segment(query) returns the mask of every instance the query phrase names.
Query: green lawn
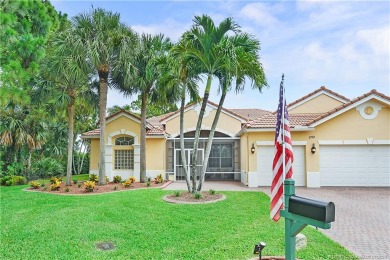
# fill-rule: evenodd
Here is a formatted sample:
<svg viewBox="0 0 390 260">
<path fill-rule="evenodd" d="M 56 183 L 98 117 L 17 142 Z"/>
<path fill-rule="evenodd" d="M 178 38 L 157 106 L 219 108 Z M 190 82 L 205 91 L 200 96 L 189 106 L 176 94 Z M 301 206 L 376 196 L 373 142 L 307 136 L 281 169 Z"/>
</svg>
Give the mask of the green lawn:
<svg viewBox="0 0 390 260">
<path fill-rule="evenodd" d="M 195 205 L 185 205 L 169 204 L 162 201 L 162 196 L 170 192 L 157 189 L 128 191 L 91 196 L 65 196 L 21 191 L 26 186 L 0 187 L 1 209 L 0 259 L 247 259 L 251 258 L 254 244 L 260 241 L 265 241 L 267 245 L 262 255 L 284 255 L 284 220 L 275 223 L 269 219 L 269 198 L 261 192 L 225 192 L 226 200 L 215 204 Z M 312 228 L 306 228 L 303 233 L 308 237 L 308 248 L 297 252 L 297 257 L 305 259 L 358 259 L 339 245 Z M 113 241 L 117 247 L 114 251 L 100 251 L 95 248 L 95 243 L 103 241 Z M 329 255 L 338 256 L 333 258 Z"/>
</svg>

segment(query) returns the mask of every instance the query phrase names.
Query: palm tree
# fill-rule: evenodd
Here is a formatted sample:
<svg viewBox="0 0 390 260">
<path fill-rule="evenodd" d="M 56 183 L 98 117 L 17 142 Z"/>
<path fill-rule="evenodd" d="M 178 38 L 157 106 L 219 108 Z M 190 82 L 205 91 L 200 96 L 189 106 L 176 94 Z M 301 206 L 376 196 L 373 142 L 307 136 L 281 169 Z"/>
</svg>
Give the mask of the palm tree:
<svg viewBox="0 0 390 260">
<path fill-rule="evenodd" d="M 245 33 L 240 33 L 227 38 L 222 43 L 223 49 L 226 54 L 226 59 L 224 63 L 224 66 L 219 69 L 216 74 L 219 79 L 221 95 L 217 110 L 213 121 L 205 151 L 202 170 L 199 183 L 197 190 L 201 192 L 212 144 L 212 142 L 223 104 L 227 93 L 232 87 L 235 80 L 235 89 L 236 93 L 243 91 L 248 78 L 251 82 L 251 88 L 257 88 L 260 92 L 264 86 L 268 86 L 262 65 L 259 60 L 260 42 L 250 35 Z"/>
<path fill-rule="evenodd" d="M 207 80 L 202 103 L 196 127 L 193 152 L 192 155 L 191 174 L 192 178 L 192 192 L 196 192 L 196 166 L 198 154 L 198 145 L 203 117 L 209 96 L 212 80 L 218 70 L 225 66 L 227 54 L 223 51 L 222 44 L 228 33 L 233 33 L 235 34 L 240 32 L 239 27 L 231 18 L 224 19 L 217 28 L 212 19 L 206 15 L 196 16 L 195 15 L 193 27 L 184 36 L 186 41 L 187 55 L 195 60 L 201 69 L 207 76 Z"/>
<path fill-rule="evenodd" d="M 159 63 L 161 63 L 163 72 L 160 84 L 165 87 L 167 102 L 175 102 L 180 100 L 180 138 L 181 158 L 188 192 L 191 192 L 192 188 L 189 173 L 187 169 L 187 160 L 185 155 L 184 138 L 184 109 L 186 101 L 186 94 L 190 95 L 191 100 L 199 100 L 197 84 L 201 79 L 199 76 L 199 71 L 193 60 L 186 55 L 185 41 L 182 39 L 179 43 L 173 46 L 168 56 Z"/>
<path fill-rule="evenodd" d="M 108 87 L 112 70 L 120 55 L 119 51 L 121 45 L 125 42 L 129 42 L 129 38 L 133 37 L 133 32 L 120 21 L 120 14 L 114 13 L 98 8 L 93 10 L 89 13 L 82 13 L 76 16 L 72 19 L 72 23 L 75 30 L 75 36 L 80 39 L 86 51 L 86 60 L 89 64 L 97 73 L 99 80 L 99 110 L 100 132 L 100 149 L 99 172 L 99 185 L 106 185 L 105 164 L 105 151 L 106 117 L 107 95 Z"/>
<path fill-rule="evenodd" d="M 84 63 L 86 59 L 86 53 L 80 38 L 74 36 L 74 31 L 70 28 L 54 35 L 49 41 L 50 47 L 46 67 L 43 71 L 45 77 L 48 81 L 44 86 L 49 87 L 50 96 L 55 99 L 56 107 L 67 106 L 68 126 L 68 145 L 66 185 L 71 185 L 72 166 L 73 162 L 74 138 L 74 119 L 76 98 L 82 98 L 87 102 L 93 100 L 94 95 L 89 85 L 89 75 L 92 71 L 87 67 L 89 70 L 84 70 L 79 66 Z"/>
<path fill-rule="evenodd" d="M 131 45 L 123 46 L 121 57 L 115 79 L 119 90 L 127 96 L 139 93 L 141 96 L 141 126 L 140 149 L 140 182 L 146 182 L 146 114 L 148 98 L 158 91 L 156 82 L 159 77 L 158 60 L 161 56 L 166 55 L 171 45 L 169 39 L 165 37 L 161 34 L 153 36 L 149 34 L 143 34 L 138 37 L 136 46 Z"/>
</svg>

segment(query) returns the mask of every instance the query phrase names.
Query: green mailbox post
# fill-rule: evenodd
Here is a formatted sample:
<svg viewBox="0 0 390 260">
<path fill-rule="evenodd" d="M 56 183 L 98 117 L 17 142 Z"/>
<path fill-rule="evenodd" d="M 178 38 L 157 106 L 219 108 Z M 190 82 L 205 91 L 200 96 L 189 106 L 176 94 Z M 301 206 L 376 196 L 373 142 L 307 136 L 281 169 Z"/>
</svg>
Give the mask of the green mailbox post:
<svg viewBox="0 0 390 260">
<path fill-rule="evenodd" d="M 285 218 L 285 260 L 295 260 L 295 249 L 296 245 L 295 240 L 296 235 L 302 231 L 307 225 L 310 225 L 324 229 L 331 229 L 331 222 L 335 222 L 335 206 L 333 202 L 326 202 L 300 197 L 295 195 L 295 181 L 292 179 L 286 179 L 284 183 L 285 201 L 285 209 L 281 211 L 281 216 Z"/>
</svg>

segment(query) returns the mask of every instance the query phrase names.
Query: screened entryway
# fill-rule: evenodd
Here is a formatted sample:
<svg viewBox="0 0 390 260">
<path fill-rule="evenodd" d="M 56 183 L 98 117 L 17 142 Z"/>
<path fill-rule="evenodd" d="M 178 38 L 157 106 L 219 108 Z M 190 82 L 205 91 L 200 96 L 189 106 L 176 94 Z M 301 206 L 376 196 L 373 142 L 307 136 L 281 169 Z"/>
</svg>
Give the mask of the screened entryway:
<svg viewBox="0 0 390 260">
<path fill-rule="evenodd" d="M 205 180 L 240 180 L 239 144 L 240 142 L 239 138 L 233 138 L 220 133 L 216 133 L 214 138 L 209 157 L 207 169 L 205 175 Z M 180 138 L 172 138 L 167 140 L 167 175 L 166 177 L 172 180 L 185 180 L 185 172 L 181 157 Z M 202 169 L 203 160 L 208 138 L 202 136 L 208 136 L 208 131 L 202 131 L 198 147 L 197 176 L 196 176 L 198 180 Z M 185 156 L 187 163 L 187 169 L 190 174 L 190 168 L 192 161 L 192 157 L 194 138 L 190 137 L 193 132 L 189 133 L 186 133 L 184 140 L 185 152 Z"/>
</svg>

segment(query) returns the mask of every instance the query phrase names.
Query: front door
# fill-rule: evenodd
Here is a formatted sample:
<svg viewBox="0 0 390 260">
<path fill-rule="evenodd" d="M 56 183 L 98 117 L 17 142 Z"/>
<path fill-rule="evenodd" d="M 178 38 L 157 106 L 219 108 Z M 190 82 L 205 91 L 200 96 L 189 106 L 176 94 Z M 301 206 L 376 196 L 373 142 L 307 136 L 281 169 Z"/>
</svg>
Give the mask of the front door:
<svg viewBox="0 0 390 260">
<path fill-rule="evenodd" d="M 185 173 L 181 157 L 181 150 L 179 149 L 175 149 L 175 156 L 174 160 L 175 164 L 175 172 L 176 180 L 185 180 Z M 197 170 L 197 175 L 196 177 L 198 181 L 199 177 L 201 169 L 202 169 L 203 155 L 204 150 L 202 149 L 198 149 L 198 162 L 196 166 Z M 191 149 L 185 149 L 185 154 L 187 165 L 187 172 L 190 174 L 192 159 L 193 150 Z"/>
</svg>

